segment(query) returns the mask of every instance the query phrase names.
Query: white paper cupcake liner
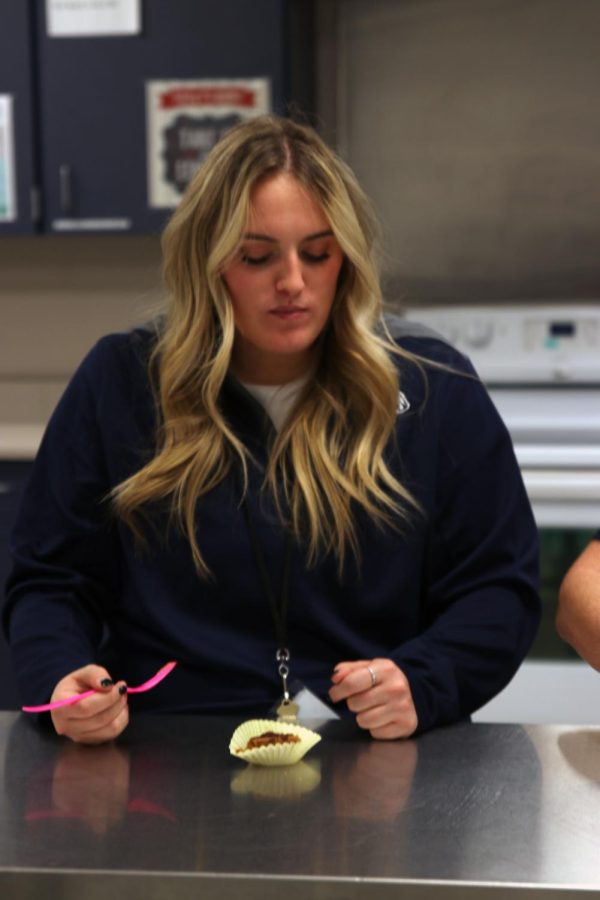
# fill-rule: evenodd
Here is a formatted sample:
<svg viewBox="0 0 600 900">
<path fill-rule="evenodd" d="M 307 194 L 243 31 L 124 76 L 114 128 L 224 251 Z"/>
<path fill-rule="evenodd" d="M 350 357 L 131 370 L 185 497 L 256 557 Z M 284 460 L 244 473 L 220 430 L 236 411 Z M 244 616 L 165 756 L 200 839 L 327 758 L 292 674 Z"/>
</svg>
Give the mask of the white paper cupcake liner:
<svg viewBox="0 0 600 900">
<path fill-rule="evenodd" d="M 300 725 L 272 720 L 258 720 L 244 721 L 234 732 L 229 744 L 230 753 L 237 758 L 256 765 L 267 766 L 280 766 L 293 765 L 303 758 L 306 753 L 322 739 L 320 735 Z M 248 742 L 252 737 L 256 737 L 267 732 L 272 732 L 280 734 L 293 734 L 300 738 L 299 742 L 263 746 L 246 750 Z"/>
</svg>

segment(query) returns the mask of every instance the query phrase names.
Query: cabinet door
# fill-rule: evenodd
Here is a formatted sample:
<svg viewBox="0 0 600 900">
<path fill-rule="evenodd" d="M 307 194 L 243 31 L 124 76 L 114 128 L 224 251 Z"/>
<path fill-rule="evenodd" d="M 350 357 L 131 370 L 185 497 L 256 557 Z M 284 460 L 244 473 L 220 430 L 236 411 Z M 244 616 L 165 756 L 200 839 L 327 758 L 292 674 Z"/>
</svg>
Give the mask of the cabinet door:
<svg viewBox="0 0 600 900">
<path fill-rule="evenodd" d="M 0 3 L 0 235 L 32 232 L 35 228 L 36 205 L 34 152 L 35 140 L 33 129 L 34 111 L 32 52 L 33 41 L 28 0 Z"/>
<path fill-rule="evenodd" d="M 41 134 L 43 151 L 44 220 L 46 230 L 159 232 L 169 211 L 148 206 L 146 111 L 146 84 L 149 80 L 241 78 L 269 77 L 271 84 L 272 108 L 283 112 L 287 98 L 287 2 L 280 0 L 142 0 L 142 30 L 140 35 L 100 37 L 48 37 L 44 0 L 37 0 Z"/>
</svg>

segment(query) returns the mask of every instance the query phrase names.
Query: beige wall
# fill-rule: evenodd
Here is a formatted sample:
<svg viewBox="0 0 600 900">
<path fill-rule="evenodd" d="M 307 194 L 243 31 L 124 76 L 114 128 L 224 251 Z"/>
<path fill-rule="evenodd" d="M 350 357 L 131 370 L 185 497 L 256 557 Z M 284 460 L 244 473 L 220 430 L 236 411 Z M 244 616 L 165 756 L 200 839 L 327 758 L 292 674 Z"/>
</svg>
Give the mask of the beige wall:
<svg viewBox="0 0 600 900">
<path fill-rule="evenodd" d="M 159 238 L 126 236 L 76 237 L 37 236 L 25 238 L 1 238 L 0 243 L 0 430 L 25 423 L 41 423 L 46 421 L 69 377 L 85 353 L 100 336 L 114 330 L 123 329 L 145 319 L 162 299 Z"/>
<path fill-rule="evenodd" d="M 336 130 L 340 147 L 380 212 L 386 234 L 388 295 L 403 302 L 475 302 L 588 300 L 600 293 L 600 117 L 597 113 L 600 78 L 600 1 L 592 0 L 339 0 L 337 93 L 328 102 L 337 104 Z"/>
</svg>

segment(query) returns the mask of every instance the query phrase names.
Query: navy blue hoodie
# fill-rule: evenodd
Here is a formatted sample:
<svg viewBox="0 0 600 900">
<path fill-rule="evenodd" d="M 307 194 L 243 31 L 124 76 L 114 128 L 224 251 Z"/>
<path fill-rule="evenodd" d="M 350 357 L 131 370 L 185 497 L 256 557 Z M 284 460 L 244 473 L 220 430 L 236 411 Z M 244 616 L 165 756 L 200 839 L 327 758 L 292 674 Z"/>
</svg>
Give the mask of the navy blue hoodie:
<svg viewBox="0 0 600 900">
<path fill-rule="evenodd" d="M 4 621 L 23 701 L 31 705 L 46 702 L 59 679 L 91 661 L 106 664 L 112 676 L 134 684 L 144 681 L 169 659 L 178 660 L 178 668 L 152 692 L 130 698 L 132 711 L 267 713 L 280 695 L 281 685 L 274 660 L 276 641 L 272 614 L 257 568 L 235 478 L 227 479 L 199 501 L 197 515 L 198 543 L 214 577 L 202 580 L 195 570 L 187 540 L 167 523 L 167 509 L 152 509 L 144 548 L 114 516 L 106 499 L 108 491 L 153 456 L 156 416 L 146 367 L 154 332 L 142 328 L 100 339 L 76 372 L 48 425 L 13 534 L 14 567 L 7 585 Z M 293 677 L 326 699 L 333 667 L 342 660 L 392 657 L 409 680 L 421 730 L 465 717 L 502 689 L 514 674 L 532 642 L 541 613 L 537 589 L 537 532 L 507 430 L 467 360 L 437 337 L 408 331 L 397 339 L 402 347 L 454 369 L 428 367 L 425 380 L 417 367 L 399 360 L 401 391 L 395 434 L 387 449 L 388 465 L 422 505 L 399 530 L 378 528 L 361 512 L 357 517 L 362 553 L 360 562 L 349 559 L 340 578 L 335 559 L 327 557 L 307 569 L 303 547 L 293 547 L 287 627 Z M 229 379 L 221 396 L 223 412 L 256 461 L 250 470 L 249 509 L 275 592 L 280 582 L 285 538 L 271 501 L 260 488 L 273 430 L 262 408 L 234 379 Z"/>
</svg>

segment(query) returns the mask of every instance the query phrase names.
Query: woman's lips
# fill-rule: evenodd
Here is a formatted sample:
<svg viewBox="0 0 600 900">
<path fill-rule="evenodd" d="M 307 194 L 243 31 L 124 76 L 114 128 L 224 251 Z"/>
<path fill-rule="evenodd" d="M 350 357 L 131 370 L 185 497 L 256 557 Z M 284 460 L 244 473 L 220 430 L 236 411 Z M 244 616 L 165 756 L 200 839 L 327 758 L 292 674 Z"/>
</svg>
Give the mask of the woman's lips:
<svg viewBox="0 0 600 900">
<path fill-rule="evenodd" d="M 302 317 L 308 313 L 308 309 L 304 307 L 292 306 L 287 306 L 283 307 L 278 307 L 270 310 L 270 314 L 275 316 L 283 320 L 294 320 Z"/>
</svg>

